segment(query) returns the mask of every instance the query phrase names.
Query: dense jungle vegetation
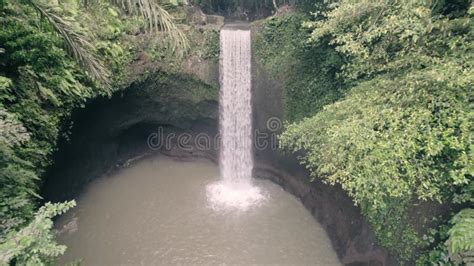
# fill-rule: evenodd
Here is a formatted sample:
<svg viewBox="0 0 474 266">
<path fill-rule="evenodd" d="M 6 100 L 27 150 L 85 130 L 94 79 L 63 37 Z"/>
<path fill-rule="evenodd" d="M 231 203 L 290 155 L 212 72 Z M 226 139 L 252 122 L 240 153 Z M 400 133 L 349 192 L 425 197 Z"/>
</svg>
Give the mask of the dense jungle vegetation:
<svg viewBox="0 0 474 266">
<path fill-rule="evenodd" d="M 70 202 L 59 204 L 47 204 L 38 209 L 41 199 L 39 192 L 44 172 L 51 163 L 51 155 L 56 150 L 58 138 L 67 138 L 72 125 L 69 119 L 74 109 L 82 108 L 88 100 L 98 97 L 107 97 L 145 75 L 150 70 L 162 70 L 171 74 L 176 73 L 183 62 L 184 54 L 217 61 L 218 51 L 218 29 L 198 30 L 189 27 L 184 30 L 178 23 L 184 23 L 184 13 L 172 2 L 140 1 L 140 6 L 133 1 L 98 0 L 94 1 L 64 0 L 0 0 L 0 9 L 0 200 L 0 264 L 38 265 L 52 263 L 55 257 L 63 253 L 66 247 L 55 244 L 51 218 L 64 212 L 76 203 Z M 157 62 L 137 72 L 133 64 L 143 57 L 147 58 L 144 63 Z M 200 38 L 189 38 L 198 33 Z M 164 82 L 169 78 L 162 74 Z"/>
<path fill-rule="evenodd" d="M 240 0 L 190 0 L 189 2 L 196 5 L 200 6 L 204 12 L 209 13 L 219 13 L 225 15 L 238 14 L 244 14 L 248 15 L 252 13 L 259 13 L 263 14 L 274 13 L 282 6 L 288 6 L 297 7 L 301 10 L 307 9 L 307 10 L 313 10 L 314 4 L 317 1 L 309 0 Z"/>
<path fill-rule="evenodd" d="M 281 147 L 289 151 L 305 151 L 300 160 L 315 178 L 320 178 L 327 183 L 340 186 L 351 196 L 375 231 L 380 243 L 398 256 L 401 261 L 423 265 L 454 265 L 472 263 L 474 258 L 473 159 L 472 141 L 473 57 L 473 7 L 471 1 L 342 1 L 320 2 L 312 16 L 290 14 L 269 19 L 258 25 L 262 30 L 258 36 L 256 52 L 260 62 L 285 83 L 285 98 L 286 119 L 290 122 L 281 137 Z"/>
<path fill-rule="evenodd" d="M 285 118 L 288 124 L 281 137 L 281 147 L 290 152 L 304 152 L 300 159 L 314 177 L 343 188 L 350 195 L 374 230 L 381 244 L 399 257 L 401 262 L 422 265 L 454 265 L 474 263 L 474 203 L 472 126 L 473 114 L 473 4 L 469 0 L 397 1 L 370 0 L 310 1 L 252 1 L 248 0 L 140 1 L 96 0 L 0 0 L 0 264 L 49 264 L 67 248 L 55 243 L 51 218 L 74 206 L 74 202 L 41 205 L 41 198 L 38 193 L 44 171 L 50 164 L 58 139 L 68 137 L 69 118 L 74 109 L 83 107 L 89 99 L 108 96 L 126 87 L 137 78 L 133 66 L 143 52 L 156 64 L 151 66 L 170 73 L 179 72 L 182 57 L 192 55 L 207 59 L 218 60 L 218 30 L 197 31 L 184 24 L 183 13 L 179 6 L 184 3 L 197 4 L 210 13 L 241 10 L 255 12 L 288 4 L 297 7 L 293 11 L 255 22 L 254 51 L 258 62 L 285 84 Z"/>
</svg>

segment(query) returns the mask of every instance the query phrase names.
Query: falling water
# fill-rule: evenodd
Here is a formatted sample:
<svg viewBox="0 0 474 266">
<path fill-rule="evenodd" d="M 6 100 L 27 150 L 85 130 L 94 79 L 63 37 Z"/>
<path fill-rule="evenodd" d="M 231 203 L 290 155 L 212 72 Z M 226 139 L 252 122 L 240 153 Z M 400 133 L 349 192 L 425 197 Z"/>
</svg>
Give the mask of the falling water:
<svg viewBox="0 0 474 266">
<path fill-rule="evenodd" d="M 220 37 L 221 56 L 220 61 L 220 134 L 221 138 L 220 159 L 219 165 L 221 178 L 220 182 L 208 186 L 208 197 L 213 208 L 237 208 L 241 210 L 246 210 L 251 206 L 261 202 L 265 198 L 260 189 L 252 185 L 252 176 L 253 162 L 252 153 L 251 72 L 251 44 L 250 31 L 228 27 L 221 30 Z"/>
<path fill-rule="evenodd" d="M 252 146 L 251 107 L 251 81 L 250 77 L 251 73 L 250 44 L 250 31 L 245 30 L 222 30 L 221 35 L 221 70 L 220 119 L 220 131 L 222 144 L 220 158 L 220 163 L 221 177 L 227 181 L 247 185 L 251 178 L 253 163 L 251 150 Z"/>
</svg>

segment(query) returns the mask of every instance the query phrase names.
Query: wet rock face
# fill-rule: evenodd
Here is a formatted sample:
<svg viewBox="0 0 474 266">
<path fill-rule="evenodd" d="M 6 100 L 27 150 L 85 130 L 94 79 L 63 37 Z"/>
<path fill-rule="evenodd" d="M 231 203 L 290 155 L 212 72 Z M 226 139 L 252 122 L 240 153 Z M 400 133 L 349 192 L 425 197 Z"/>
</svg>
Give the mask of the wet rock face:
<svg viewBox="0 0 474 266">
<path fill-rule="evenodd" d="M 203 25 L 212 24 L 220 27 L 224 25 L 224 18 L 223 16 L 215 15 L 208 15 L 203 12 L 199 7 L 193 6 L 185 6 L 184 8 L 186 13 L 187 21 L 190 24 Z"/>
<path fill-rule="evenodd" d="M 224 24 L 224 18 L 223 16 L 213 15 L 207 15 L 207 23 L 209 24 L 213 24 L 219 26 L 223 26 Z"/>
</svg>

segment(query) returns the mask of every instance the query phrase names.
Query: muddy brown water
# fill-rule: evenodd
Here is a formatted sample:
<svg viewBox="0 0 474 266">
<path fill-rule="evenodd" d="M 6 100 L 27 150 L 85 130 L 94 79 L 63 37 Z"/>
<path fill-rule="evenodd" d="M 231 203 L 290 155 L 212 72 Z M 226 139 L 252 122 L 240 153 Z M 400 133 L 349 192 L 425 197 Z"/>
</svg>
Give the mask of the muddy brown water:
<svg viewBox="0 0 474 266">
<path fill-rule="evenodd" d="M 266 194 L 267 199 L 259 205 L 245 211 L 225 210 L 215 210 L 210 208 L 206 195 L 206 186 L 219 179 L 219 171 L 217 165 L 209 161 L 202 159 L 185 162 L 162 156 L 157 156 L 144 159 L 127 168 L 121 170 L 113 175 L 100 178 L 91 183 L 77 199 L 78 206 L 59 218 L 56 224 L 59 242 L 68 246 L 66 253 L 57 263 L 61 265 L 73 261 L 81 261 L 81 265 L 152 265 L 241 264 L 341 265 L 324 230 L 296 198 L 268 180 L 256 180 L 255 184 Z"/>
</svg>

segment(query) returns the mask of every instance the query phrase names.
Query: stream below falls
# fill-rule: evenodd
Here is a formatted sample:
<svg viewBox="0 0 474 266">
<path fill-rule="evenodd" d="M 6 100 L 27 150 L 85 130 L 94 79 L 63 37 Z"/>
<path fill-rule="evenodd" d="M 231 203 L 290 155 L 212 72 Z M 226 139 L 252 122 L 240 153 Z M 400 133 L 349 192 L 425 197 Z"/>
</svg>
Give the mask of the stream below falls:
<svg viewBox="0 0 474 266">
<path fill-rule="evenodd" d="M 267 198 L 262 203 L 244 211 L 217 209 L 213 209 L 209 204 L 206 193 L 206 186 L 220 179 L 218 165 L 204 159 L 181 161 L 163 156 L 156 156 L 144 159 L 111 175 L 100 178 L 91 183 L 77 199 L 78 206 L 61 216 L 56 223 L 58 234 L 58 241 L 68 247 L 66 253 L 59 260 L 60 265 L 74 261 L 81 261 L 82 265 L 145 265 L 158 264 L 162 265 L 177 264 L 268 264 L 341 265 L 324 230 L 298 200 L 279 186 L 267 180 L 255 180 L 254 184 L 259 187 Z"/>
</svg>

